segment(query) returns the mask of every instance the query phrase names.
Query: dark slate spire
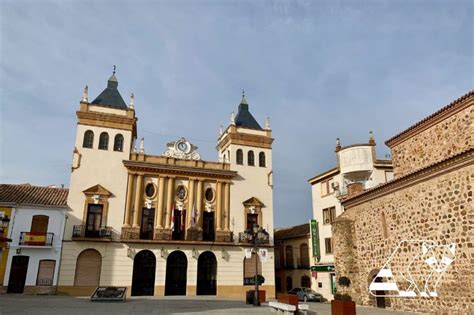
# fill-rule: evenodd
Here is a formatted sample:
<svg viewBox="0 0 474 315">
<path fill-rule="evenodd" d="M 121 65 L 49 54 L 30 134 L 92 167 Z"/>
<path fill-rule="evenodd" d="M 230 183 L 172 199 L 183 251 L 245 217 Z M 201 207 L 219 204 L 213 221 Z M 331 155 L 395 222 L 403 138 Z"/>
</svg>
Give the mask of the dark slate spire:
<svg viewBox="0 0 474 315">
<path fill-rule="evenodd" d="M 249 106 L 245 97 L 244 91 L 242 91 L 242 98 L 240 103 L 239 106 L 238 112 L 235 118 L 235 122 L 236 126 L 254 129 L 262 130 L 261 126 L 258 123 L 249 111 Z"/>
<path fill-rule="evenodd" d="M 107 88 L 102 91 L 90 104 L 112 107 L 122 109 L 127 109 L 127 106 L 120 94 L 117 88 L 118 86 L 118 81 L 115 75 L 116 69 L 115 64 L 112 76 L 108 79 Z"/>
</svg>

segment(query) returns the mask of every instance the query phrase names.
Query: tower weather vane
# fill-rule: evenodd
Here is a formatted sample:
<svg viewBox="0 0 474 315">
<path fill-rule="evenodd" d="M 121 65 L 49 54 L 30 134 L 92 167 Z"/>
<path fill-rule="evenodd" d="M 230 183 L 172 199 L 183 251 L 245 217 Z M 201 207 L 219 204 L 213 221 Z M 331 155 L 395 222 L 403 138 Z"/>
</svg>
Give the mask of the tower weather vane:
<svg viewBox="0 0 474 315">
<path fill-rule="evenodd" d="M 116 65 L 113 65 L 113 74 L 117 73 L 116 72 Z"/>
</svg>

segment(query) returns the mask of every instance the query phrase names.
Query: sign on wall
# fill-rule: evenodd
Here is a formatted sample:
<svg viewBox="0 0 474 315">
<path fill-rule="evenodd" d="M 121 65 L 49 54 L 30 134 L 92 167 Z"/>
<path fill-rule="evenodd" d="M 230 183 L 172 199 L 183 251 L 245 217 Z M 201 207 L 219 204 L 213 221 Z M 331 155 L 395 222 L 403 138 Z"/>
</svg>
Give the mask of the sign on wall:
<svg viewBox="0 0 474 315">
<path fill-rule="evenodd" d="M 311 237 L 312 245 L 312 251 L 313 255 L 317 260 L 319 263 L 321 256 L 320 258 L 319 238 L 319 234 L 318 223 L 315 219 L 310 220 Z"/>
</svg>

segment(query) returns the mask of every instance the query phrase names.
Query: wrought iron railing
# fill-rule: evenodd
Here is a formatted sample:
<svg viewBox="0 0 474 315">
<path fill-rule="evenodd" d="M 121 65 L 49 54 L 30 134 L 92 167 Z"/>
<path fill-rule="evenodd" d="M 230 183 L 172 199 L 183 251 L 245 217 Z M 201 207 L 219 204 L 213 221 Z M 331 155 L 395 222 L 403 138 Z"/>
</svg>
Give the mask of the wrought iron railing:
<svg viewBox="0 0 474 315">
<path fill-rule="evenodd" d="M 247 239 L 246 234 L 245 232 L 241 232 L 237 235 L 239 235 L 239 243 L 243 243 L 252 244 L 252 241 Z M 270 239 L 268 238 L 265 240 L 260 242 L 259 244 L 268 244 L 270 243 Z"/>
<path fill-rule="evenodd" d="M 19 241 L 19 245 L 22 246 L 52 246 L 54 237 L 54 233 L 34 232 L 21 232 Z"/>
<path fill-rule="evenodd" d="M 94 238 L 107 239 L 111 239 L 112 235 L 112 228 L 110 227 L 101 228 L 97 230 L 87 230 L 85 225 L 74 225 L 73 228 L 73 232 L 72 237 L 75 238 Z"/>
</svg>

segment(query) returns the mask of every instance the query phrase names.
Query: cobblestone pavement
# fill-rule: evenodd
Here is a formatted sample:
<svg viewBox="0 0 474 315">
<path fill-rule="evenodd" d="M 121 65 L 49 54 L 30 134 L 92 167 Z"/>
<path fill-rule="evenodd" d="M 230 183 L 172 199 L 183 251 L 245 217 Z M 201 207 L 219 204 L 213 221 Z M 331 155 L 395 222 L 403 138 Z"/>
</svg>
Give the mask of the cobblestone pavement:
<svg viewBox="0 0 474 315">
<path fill-rule="evenodd" d="M 103 314 L 224 314 L 228 315 L 235 314 L 274 314 L 266 303 L 259 307 L 254 307 L 239 300 L 227 300 L 211 297 L 173 297 L 131 298 L 124 302 L 91 302 L 86 298 L 82 298 L 62 296 L 37 296 L 15 295 L 0 295 L 0 315 L 13 314 L 17 315 L 24 314 L 40 315 L 44 314 L 51 315 L 59 314 L 63 315 L 72 315 L 79 314 L 84 315 Z M 373 315 L 382 314 L 393 315 L 416 314 L 414 313 L 390 311 L 366 307 L 357 307 L 357 315 Z M 330 304 L 324 303 L 310 303 L 310 310 L 309 314 L 316 315 L 330 315 Z"/>
</svg>

